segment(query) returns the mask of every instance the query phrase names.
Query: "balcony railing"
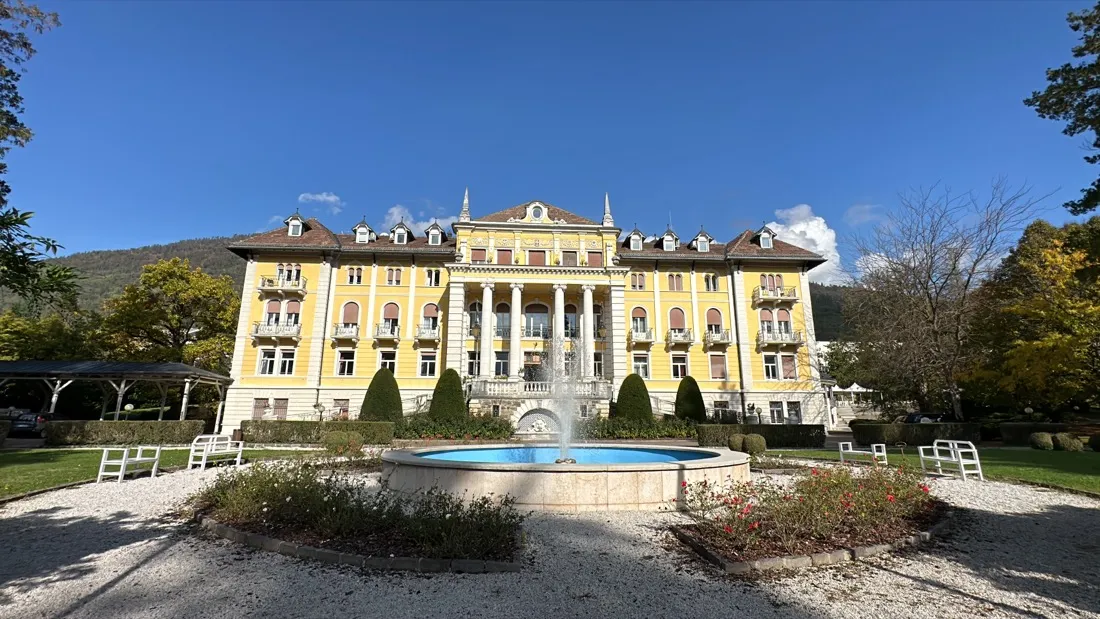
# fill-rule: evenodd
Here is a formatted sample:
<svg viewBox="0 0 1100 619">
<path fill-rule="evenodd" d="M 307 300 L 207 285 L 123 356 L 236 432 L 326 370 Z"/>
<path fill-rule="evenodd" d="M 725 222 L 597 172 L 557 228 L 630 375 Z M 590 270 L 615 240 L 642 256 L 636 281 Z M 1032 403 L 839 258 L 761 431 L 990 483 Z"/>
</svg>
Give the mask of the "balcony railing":
<svg viewBox="0 0 1100 619">
<path fill-rule="evenodd" d="M 650 343 L 654 341 L 654 333 L 652 329 L 638 330 L 640 329 L 632 329 L 630 335 L 631 342 L 642 343 Z"/>
<path fill-rule="evenodd" d="M 348 339 L 359 340 L 359 324 L 338 324 L 333 326 L 332 333 L 332 339 Z"/>
<path fill-rule="evenodd" d="M 422 325 L 417 327 L 417 338 L 421 340 L 440 340 L 440 330 L 438 326 L 428 325 Z"/>
<path fill-rule="evenodd" d="M 381 323 L 376 326 L 374 335 L 375 339 L 399 339 L 400 328 L 398 324 L 392 323 Z"/>
<path fill-rule="evenodd" d="M 596 379 L 570 382 L 532 381 L 521 381 L 474 378 L 471 382 L 470 397 L 499 398 L 524 398 L 569 397 L 599 399 L 609 399 L 611 395 L 611 384 L 607 381 Z"/>
<path fill-rule="evenodd" d="M 705 333 L 705 337 L 704 339 L 707 344 L 730 344 L 733 340 L 731 330 L 709 330 Z"/>
<path fill-rule="evenodd" d="M 798 299 L 796 287 L 786 287 L 768 288 L 757 286 L 753 292 L 753 302 L 770 301 L 793 301 Z"/>
<path fill-rule="evenodd" d="M 666 341 L 670 343 L 689 343 L 693 341 L 692 329 L 669 329 L 666 336 Z"/>
<path fill-rule="evenodd" d="M 259 292 L 270 292 L 295 293 L 304 294 L 306 289 L 307 282 L 305 277 L 301 277 L 294 279 L 289 278 L 267 277 L 261 277 L 258 287 Z"/>
<path fill-rule="evenodd" d="M 771 344 L 800 344 L 804 343 L 803 335 L 801 331 L 794 331 L 790 332 L 776 331 L 771 332 L 767 331 L 761 331 L 758 335 L 757 341 L 758 345 Z"/>
<path fill-rule="evenodd" d="M 547 339 L 552 337 L 552 328 L 548 325 L 527 325 L 523 327 L 522 337 L 527 338 L 540 338 Z"/>
<path fill-rule="evenodd" d="M 300 337 L 301 328 L 301 324 L 280 324 L 254 323 L 252 331 L 253 337 L 279 337 L 296 338 Z"/>
</svg>

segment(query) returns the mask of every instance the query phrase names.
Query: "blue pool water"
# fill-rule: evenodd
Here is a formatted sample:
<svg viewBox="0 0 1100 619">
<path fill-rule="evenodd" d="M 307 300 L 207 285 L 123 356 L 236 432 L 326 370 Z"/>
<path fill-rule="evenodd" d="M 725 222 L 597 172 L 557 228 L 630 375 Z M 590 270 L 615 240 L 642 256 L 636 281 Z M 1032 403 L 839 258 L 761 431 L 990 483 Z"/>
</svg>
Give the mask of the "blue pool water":
<svg viewBox="0 0 1100 619">
<path fill-rule="evenodd" d="M 578 464 L 618 464 L 675 462 L 695 460 L 712 457 L 713 453 L 647 448 L 615 447 L 595 447 L 571 446 L 568 456 L 576 460 Z M 419 453 L 418 456 L 430 459 L 460 462 L 550 464 L 560 457 L 560 449 L 556 447 L 515 447 L 451 450 L 443 450 Z"/>
</svg>

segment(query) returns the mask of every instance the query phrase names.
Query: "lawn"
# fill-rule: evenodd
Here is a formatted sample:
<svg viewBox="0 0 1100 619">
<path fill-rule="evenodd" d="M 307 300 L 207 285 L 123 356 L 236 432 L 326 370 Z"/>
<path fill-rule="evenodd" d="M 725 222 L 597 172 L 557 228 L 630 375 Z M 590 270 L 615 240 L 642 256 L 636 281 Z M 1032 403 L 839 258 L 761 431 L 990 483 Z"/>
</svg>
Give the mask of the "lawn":
<svg viewBox="0 0 1100 619">
<path fill-rule="evenodd" d="M 0 451 L 0 498 L 96 477 L 102 454 L 99 450 L 42 449 Z M 165 467 L 186 465 L 189 449 L 162 450 L 160 466 Z M 246 450 L 243 457 L 251 460 L 276 457 L 291 457 L 311 452 L 268 450 Z"/>
<path fill-rule="evenodd" d="M 1100 453 L 1087 450 L 1082 452 L 1043 451 L 1024 448 L 979 448 L 979 455 L 986 479 L 1035 483 L 1100 493 Z M 795 457 L 832 460 L 839 460 L 838 451 L 816 450 L 775 450 L 767 453 Z M 890 464 L 904 463 L 919 468 L 920 464 L 915 448 L 907 448 L 903 457 L 897 448 L 888 448 L 888 455 Z"/>
</svg>

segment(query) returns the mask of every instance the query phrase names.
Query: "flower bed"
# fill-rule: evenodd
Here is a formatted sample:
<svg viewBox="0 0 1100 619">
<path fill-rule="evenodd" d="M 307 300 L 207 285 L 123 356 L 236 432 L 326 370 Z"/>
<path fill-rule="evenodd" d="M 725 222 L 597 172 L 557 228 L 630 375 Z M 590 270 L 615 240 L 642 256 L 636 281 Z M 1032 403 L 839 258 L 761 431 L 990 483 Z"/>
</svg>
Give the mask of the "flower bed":
<svg viewBox="0 0 1100 619">
<path fill-rule="evenodd" d="M 233 469 L 222 474 L 211 484 L 191 497 L 188 502 L 196 518 L 208 517 L 240 530 L 272 537 L 292 543 L 367 556 L 392 556 L 458 559 L 510 560 L 517 551 L 520 527 L 525 516 L 516 510 L 511 497 L 481 497 L 468 500 L 436 490 L 415 494 L 404 494 L 386 490 L 370 491 L 348 476 L 322 473 L 303 462 L 261 463 L 243 470 Z"/>
<path fill-rule="evenodd" d="M 684 484 L 679 506 L 694 522 L 679 532 L 689 535 L 716 554 L 732 561 L 746 561 L 791 555 L 810 555 L 857 547 L 889 544 L 925 530 L 938 519 L 946 506 L 931 496 L 919 472 L 902 468 L 874 467 L 858 471 L 849 467 L 831 467 L 827 469 L 814 468 L 795 476 L 789 485 L 771 482 L 722 485 L 705 482 Z"/>
</svg>

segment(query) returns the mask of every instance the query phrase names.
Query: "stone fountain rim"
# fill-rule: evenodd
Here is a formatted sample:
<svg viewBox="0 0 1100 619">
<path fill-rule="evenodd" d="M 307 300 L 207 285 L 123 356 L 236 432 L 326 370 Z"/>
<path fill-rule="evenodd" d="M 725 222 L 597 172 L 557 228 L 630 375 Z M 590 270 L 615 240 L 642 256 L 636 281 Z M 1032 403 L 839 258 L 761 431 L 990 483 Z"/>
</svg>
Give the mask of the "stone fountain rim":
<svg viewBox="0 0 1100 619">
<path fill-rule="evenodd" d="M 581 443 L 574 446 L 588 448 L 647 449 L 696 453 L 702 452 L 712 454 L 712 457 L 673 462 L 595 464 L 545 464 L 447 461 L 424 458 L 419 455 L 427 452 L 505 448 L 547 447 L 554 448 L 560 447 L 555 443 L 531 443 L 518 446 L 513 443 L 485 444 L 457 446 L 436 446 L 386 451 L 382 456 L 383 462 L 395 465 L 450 469 L 527 472 L 616 472 L 639 471 L 664 471 L 706 469 L 750 463 L 748 454 L 732 451 L 718 451 L 713 449 L 652 444 Z"/>
</svg>

